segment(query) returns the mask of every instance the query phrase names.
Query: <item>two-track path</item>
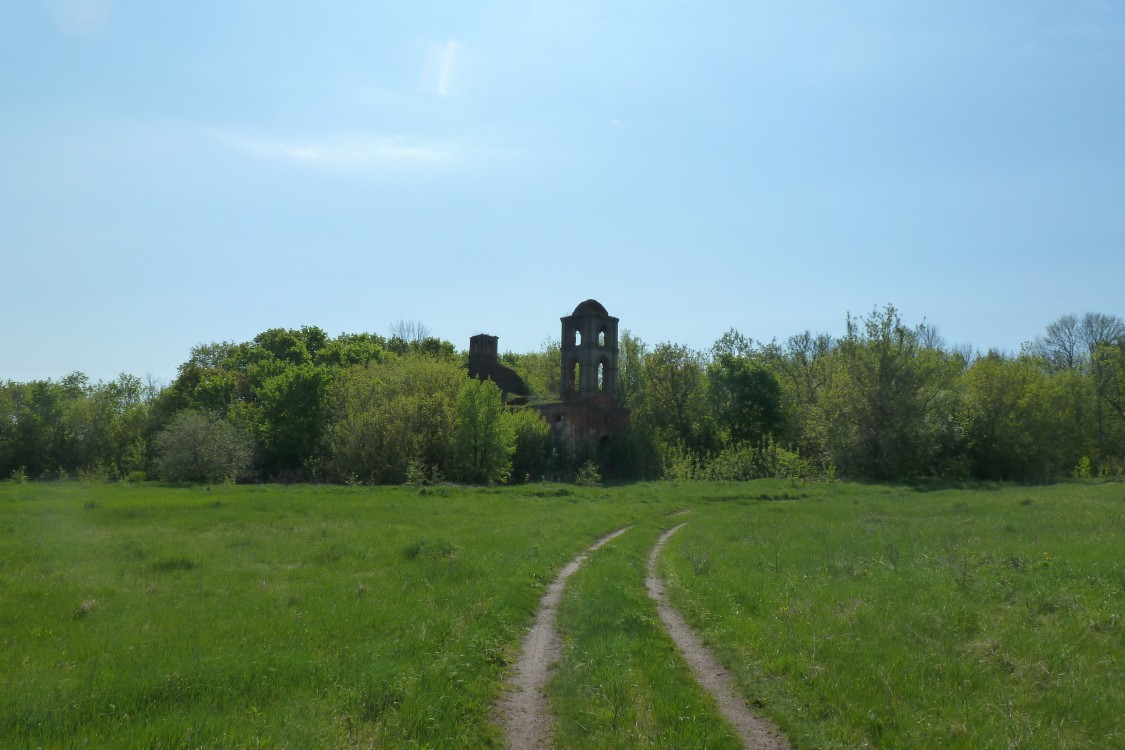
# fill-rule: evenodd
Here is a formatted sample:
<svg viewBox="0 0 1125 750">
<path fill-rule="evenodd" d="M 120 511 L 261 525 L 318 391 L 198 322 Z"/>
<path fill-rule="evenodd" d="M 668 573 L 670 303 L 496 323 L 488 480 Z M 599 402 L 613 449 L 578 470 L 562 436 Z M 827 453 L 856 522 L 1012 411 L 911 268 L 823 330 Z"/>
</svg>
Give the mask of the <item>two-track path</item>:
<svg viewBox="0 0 1125 750">
<path fill-rule="evenodd" d="M 506 733 L 511 750 L 539 750 L 552 747 L 553 721 L 544 689 L 551 676 L 553 665 L 562 658 L 562 643 L 556 627 L 556 614 L 567 579 L 581 567 L 591 554 L 608 542 L 627 531 L 627 527 L 600 538 L 564 567 L 541 599 L 535 622 L 524 640 L 510 685 L 497 706 L 497 721 Z M 649 595 L 655 603 L 661 620 L 697 680 L 716 700 L 721 712 L 736 729 L 746 748 L 754 750 L 789 750 L 789 744 L 769 723 L 754 715 L 734 689 L 730 676 L 696 634 L 667 601 L 663 583 L 657 573 L 657 560 L 664 545 L 671 536 L 686 524 L 682 523 L 664 532 L 650 554 L 645 584 Z"/>
</svg>

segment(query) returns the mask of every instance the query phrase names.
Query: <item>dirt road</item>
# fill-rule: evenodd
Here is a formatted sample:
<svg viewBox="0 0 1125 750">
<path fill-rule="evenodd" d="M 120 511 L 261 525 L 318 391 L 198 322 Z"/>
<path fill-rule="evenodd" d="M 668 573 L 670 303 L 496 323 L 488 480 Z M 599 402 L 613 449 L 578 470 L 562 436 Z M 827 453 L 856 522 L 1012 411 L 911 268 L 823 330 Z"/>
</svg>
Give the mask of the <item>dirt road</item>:
<svg viewBox="0 0 1125 750">
<path fill-rule="evenodd" d="M 535 622 L 524 641 L 511 683 L 511 689 L 504 694 L 498 706 L 499 720 L 507 735 L 511 750 L 537 750 L 550 747 L 553 723 L 544 688 L 551 675 L 553 664 L 562 658 L 561 640 L 556 629 L 556 613 L 567 579 L 580 568 L 591 554 L 608 542 L 627 531 L 627 527 L 600 538 L 564 567 L 541 599 Z"/>
<path fill-rule="evenodd" d="M 767 722 L 751 712 L 743 698 L 735 691 L 730 675 L 677 611 L 668 603 L 663 582 L 657 574 L 657 563 L 661 550 L 669 538 L 687 524 L 683 523 L 664 532 L 651 552 L 648 562 L 646 584 L 649 595 L 656 604 L 660 618 L 699 683 L 714 696 L 722 713 L 734 726 L 746 748 L 756 750 L 789 750 L 789 744 L 779 732 Z"/>
</svg>

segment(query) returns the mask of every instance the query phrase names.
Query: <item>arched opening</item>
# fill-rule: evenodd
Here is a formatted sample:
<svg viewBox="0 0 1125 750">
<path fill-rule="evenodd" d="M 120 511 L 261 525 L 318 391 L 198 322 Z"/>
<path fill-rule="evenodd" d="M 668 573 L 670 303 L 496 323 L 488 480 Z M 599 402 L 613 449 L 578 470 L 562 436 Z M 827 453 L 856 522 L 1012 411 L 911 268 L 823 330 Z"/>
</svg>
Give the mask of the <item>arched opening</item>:
<svg viewBox="0 0 1125 750">
<path fill-rule="evenodd" d="M 574 360 L 571 364 L 568 374 L 567 390 L 571 392 L 578 392 L 580 381 L 581 367 L 578 361 Z"/>
<path fill-rule="evenodd" d="M 597 389 L 603 392 L 606 388 L 606 363 L 603 361 L 598 363 L 597 370 Z"/>
<path fill-rule="evenodd" d="M 576 328 L 573 332 L 574 334 L 574 345 L 579 348 L 582 344 L 582 334 L 580 330 Z"/>
<path fill-rule="evenodd" d="M 601 329 L 598 333 L 598 346 L 604 348 L 606 345 L 606 333 L 605 329 Z"/>
</svg>

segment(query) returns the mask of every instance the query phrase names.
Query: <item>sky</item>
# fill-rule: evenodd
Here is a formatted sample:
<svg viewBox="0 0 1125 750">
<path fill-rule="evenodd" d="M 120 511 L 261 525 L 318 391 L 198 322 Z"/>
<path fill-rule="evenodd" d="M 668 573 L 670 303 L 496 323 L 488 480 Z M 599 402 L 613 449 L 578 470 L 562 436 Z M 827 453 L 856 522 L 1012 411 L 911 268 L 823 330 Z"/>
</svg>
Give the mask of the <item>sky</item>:
<svg viewBox="0 0 1125 750">
<path fill-rule="evenodd" d="M 907 323 L 934 325 L 951 345 L 1015 352 L 1064 313 L 1125 315 L 1125 2 L 1080 0 L 882 0 L 761 2 L 530 0 L 481 3 L 347 0 L 313 4 L 252 0 L 11 0 L 0 15 L 0 380 L 56 379 L 79 370 L 96 382 L 127 373 L 169 383 L 197 343 L 248 340 L 271 327 L 319 326 L 329 333 L 388 332 L 398 320 L 415 321 L 464 349 L 475 332 L 497 335 L 502 350 L 535 351 L 559 335 L 559 319 L 588 297 L 597 299 L 632 333 L 650 345 L 670 341 L 705 350 L 731 327 L 757 340 L 783 339 L 806 330 L 841 335 L 847 319 L 893 303 Z"/>
</svg>

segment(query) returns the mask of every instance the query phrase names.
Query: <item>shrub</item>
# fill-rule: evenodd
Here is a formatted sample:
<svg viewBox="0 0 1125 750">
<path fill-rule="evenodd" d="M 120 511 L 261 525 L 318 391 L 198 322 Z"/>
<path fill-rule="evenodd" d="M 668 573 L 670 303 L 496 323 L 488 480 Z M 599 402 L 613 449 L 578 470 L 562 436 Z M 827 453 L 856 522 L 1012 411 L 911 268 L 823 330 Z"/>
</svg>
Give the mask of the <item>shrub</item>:
<svg viewBox="0 0 1125 750">
<path fill-rule="evenodd" d="M 602 482 L 602 477 L 597 465 L 593 460 L 589 460 L 576 472 L 575 479 L 575 483 L 581 486 L 600 486 Z"/>
<path fill-rule="evenodd" d="M 772 437 L 768 436 L 756 443 L 742 442 L 729 445 L 715 455 L 699 456 L 686 450 L 669 450 L 665 458 L 665 478 L 674 481 L 745 481 L 763 478 L 780 478 L 795 479 L 806 478 L 815 472 L 812 461 L 777 444 Z"/>
<path fill-rule="evenodd" d="M 512 477 L 518 481 L 525 481 L 552 473 L 555 467 L 553 445 L 550 428 L 546 421 L 534 409 L 517 409 L 503 414 L 503 419 L 510 425 L 514 439 L 514 451 L 512 457 Z"/>
<path fill-rule="evenodd" d="M 436 467 L 428 464 L 420 458 L 416 458 L 411 460 L 407 467 L 406 474 L 406 485 L 419 488 L 439 484 L 444 481 L 444 477 L 440 470 Z"/>
<path fill-rule="evenodd" d="M 156 436 L 155 441 L 160 472 L 164 478 L 173 481 L 214 482 L 237 479 L 247 474 L 252 454 L 252 442 L 246 434 L 214 412 L 188 410 L 176 414 L 165 429 Z"/>
<path fill-rule="evenodd" d="M 78 478 L 81 483 L 88 486 L 95 486 L 104 484 L 111 479 L 111 472 L 109 468 L 100 462 L 98 462 L 85 468 L 78 470 Z"/>
<path fill-rule="evenodd" d="M 455 403 L 454 435 L 456 475 L 459 481 L 482 484 L 503 483 L 511 476 L 512 458 L 515 448 L 515 433 L 500 390 L 493 382 L 467 379 L 460 388 Z"/>
<path fill-rule="evenodd" d="M 1075 478 L 1086 479 L 1090 478 L 1092 475 L 1092 464 L 1091 459 L 1087 456 L 1082 456 L 1075 468 L 1073 469 L 1072 474 Z"/>
</svg>

